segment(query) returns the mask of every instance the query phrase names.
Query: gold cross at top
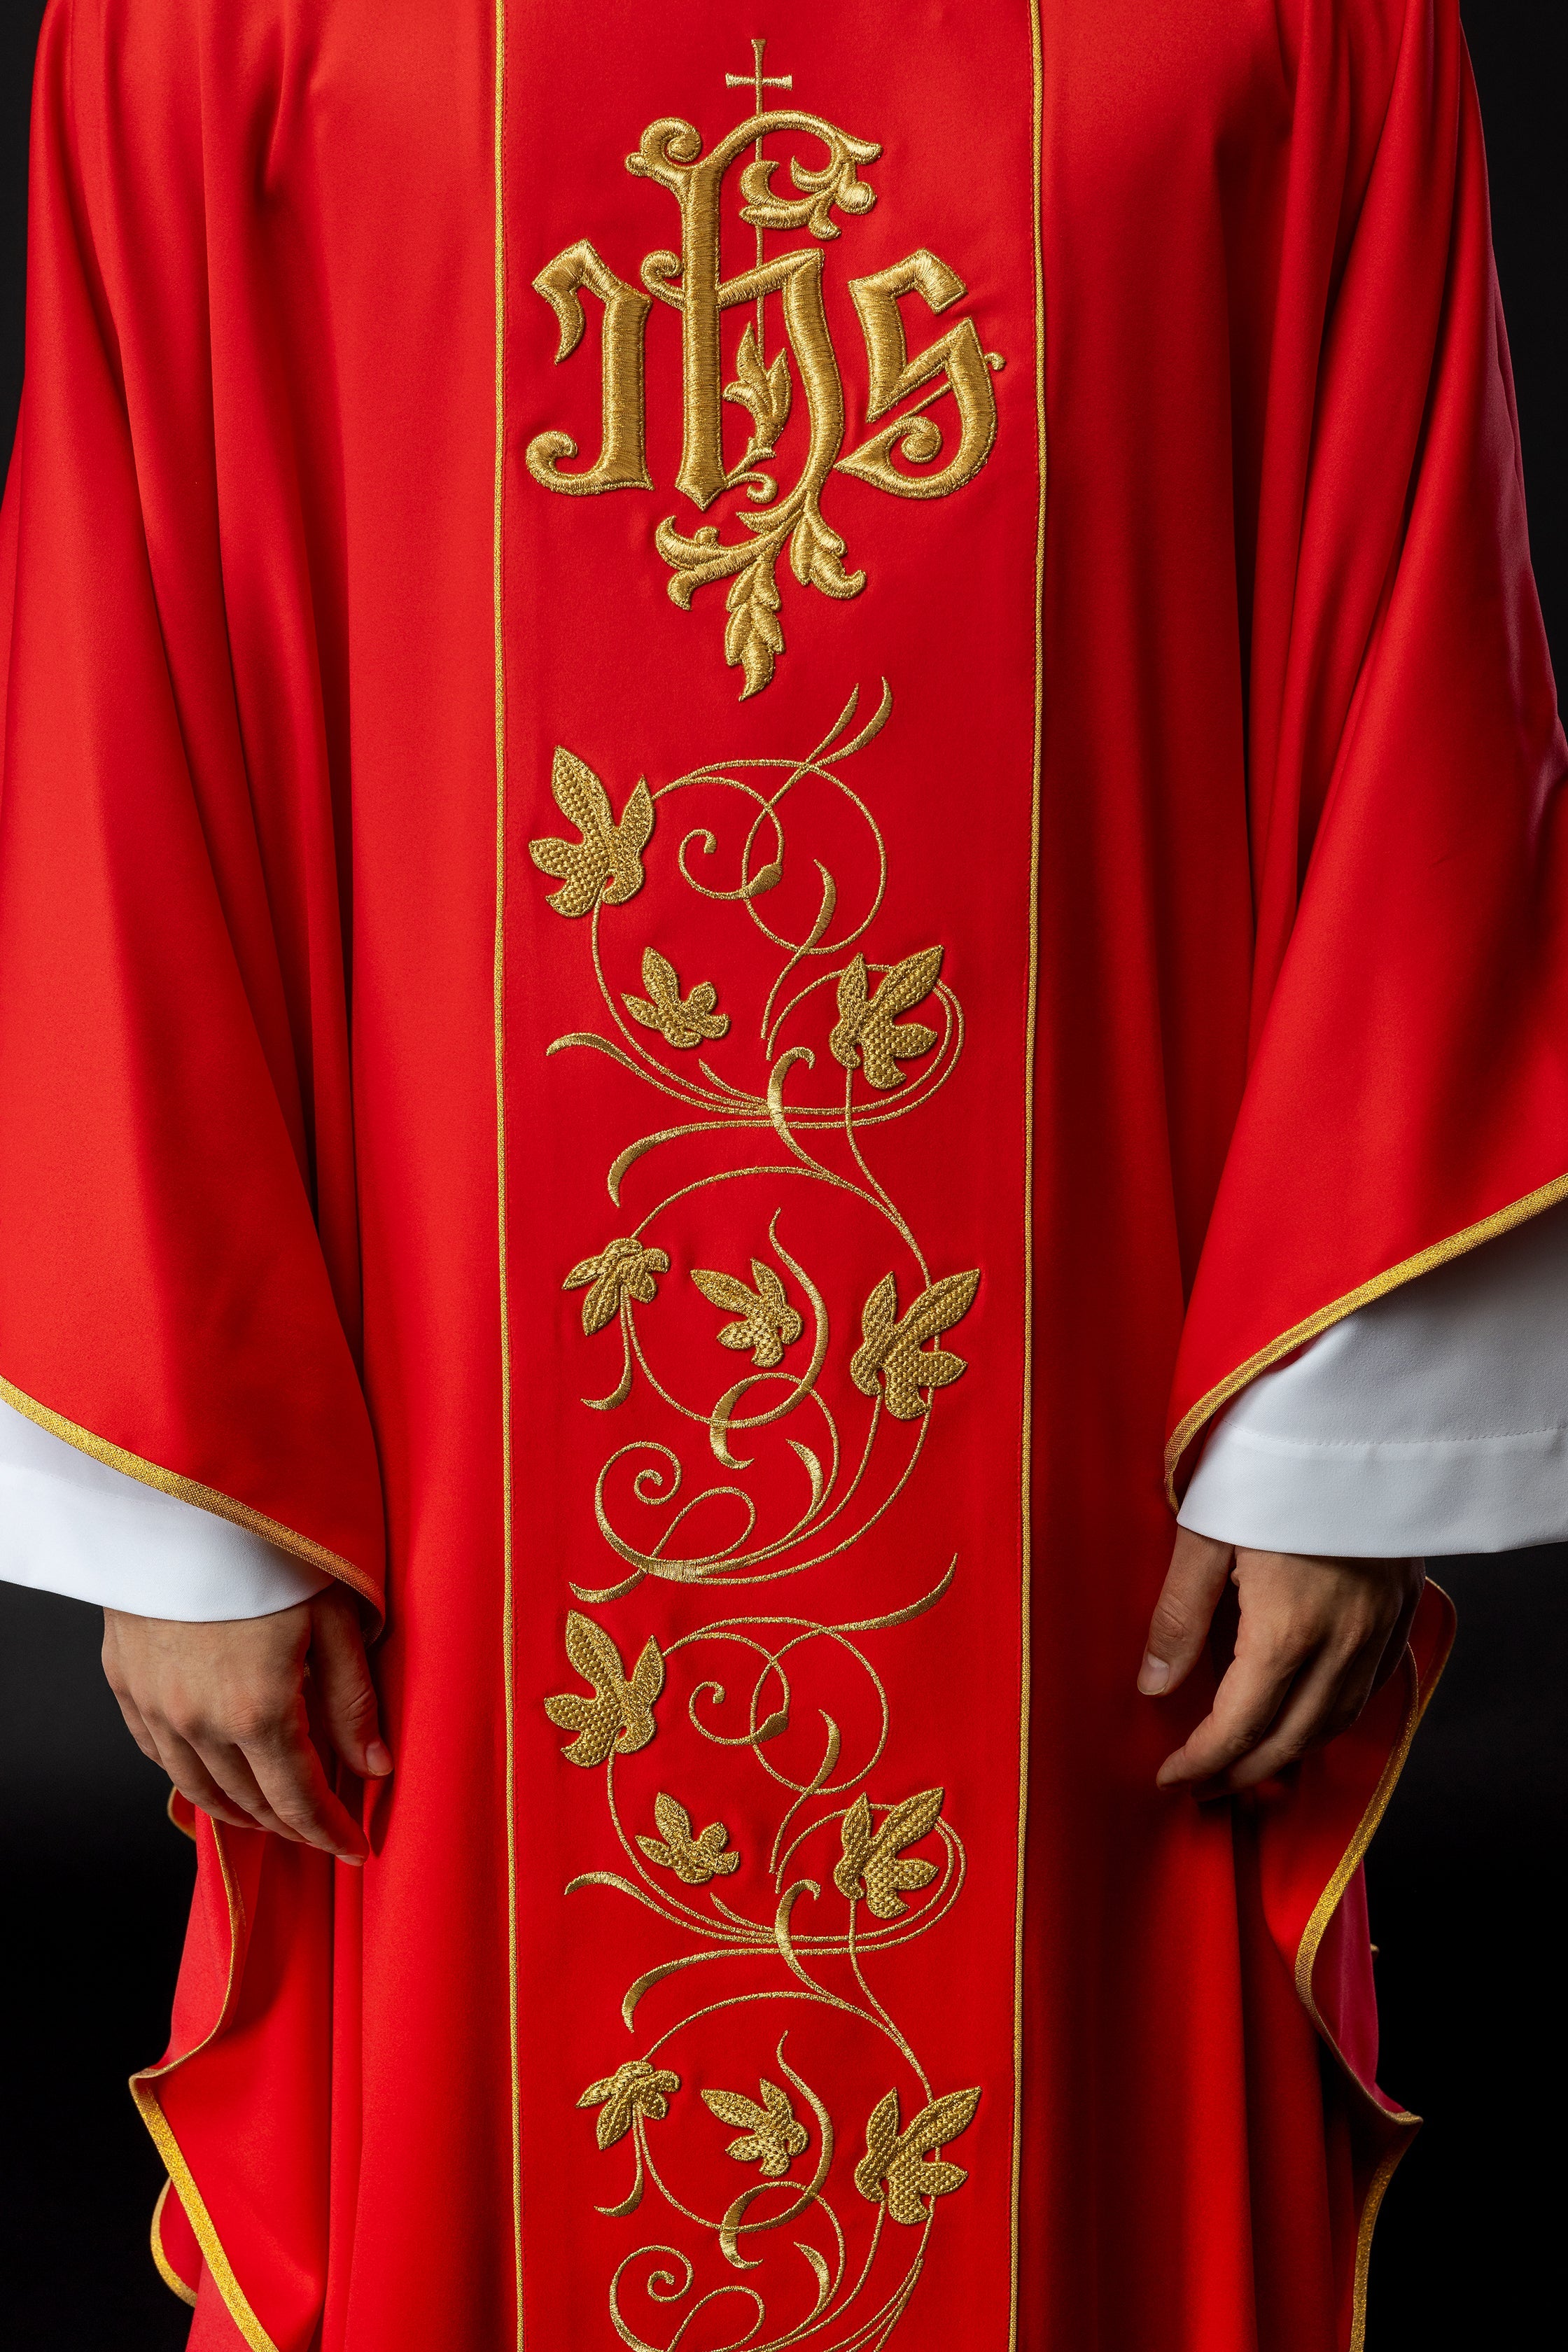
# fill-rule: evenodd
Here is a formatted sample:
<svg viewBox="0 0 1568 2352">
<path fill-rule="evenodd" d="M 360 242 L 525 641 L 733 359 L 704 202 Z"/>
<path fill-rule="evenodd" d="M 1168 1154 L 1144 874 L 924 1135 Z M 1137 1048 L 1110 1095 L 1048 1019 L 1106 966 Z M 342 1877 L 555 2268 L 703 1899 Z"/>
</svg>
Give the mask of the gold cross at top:
<svg viewBox="0 0 1568 2352">
<path fill-rule="evenodd" d="M 754 114 L 760 117 L 765 109 L 764 92 L 769 89 L 793 90 L 793 75 L 766 77 L 763 67 L 765 37 L 753 37 L 752 43 L 754 62 L 752 75 L 726 74 L 726 86 L 730 88 L 748 88 L 752 91 Z M 756 308 L 756 349 L 759 363 L 763 362 L 764 332 L 764 299 L 759 293 Z M 759 226 L 756 231 L 756 260 L 759 272 L 763 265 L 765 238 L 763 229 Z M 763 154 L 763 142 L 760 135 L 755 143 L 755 156 L 760 163 Z"/>
<path fill-rule="evenodd" d="M 766 38 L 753 38 L 752 43 L 754 59 L 753 72 L 750 75 L 725 74 L 726 86 L 730 88 L 751 88 L 753 93 L 755 113 L 759 115 L 764 111 L 764 91 L 769 89 L 793 89 L 793 75 L 767 77 L 763 69 Z"/>
</svg>

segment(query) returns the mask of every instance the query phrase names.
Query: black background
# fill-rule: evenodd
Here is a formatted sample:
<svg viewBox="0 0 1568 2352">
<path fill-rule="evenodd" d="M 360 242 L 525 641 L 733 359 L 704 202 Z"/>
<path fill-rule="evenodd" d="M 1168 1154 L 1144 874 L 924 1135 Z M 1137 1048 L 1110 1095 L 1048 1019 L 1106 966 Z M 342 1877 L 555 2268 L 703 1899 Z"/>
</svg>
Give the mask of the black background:
<svg viewBox="0 0 1568 2352">
<path fill-rule="evenodd" d="M 1559 1853 L 1568 1761 L 1561 1700 L 1568 1647 L 1568 1546 L 1439 1566 L 1460 1607 L 1460 1640 L 1368 1866 L 1384 2021 L 1383 2083 L 1429 2119 L 1384 2207 L 1373 2266 L 1369 2352 L 1459 2352 L 1534 2339 L 1542 2313 L 1561 2309 L 1562 2170 L 1552 2118 L 1562 2098 L 1557 1907 L 1563 1896 Z M 162 2170 L 123 2088 L 126 2074 L 162 2049 L 192 1871 L 190 1847 L 163 1819 L 164 1783 L 131 1745 L 97 1666 L 99 1617 L 85 1606 L 0 1585 L 0 1947 L 8 1965 L 0 2095 L 0 2340 L 14 2352 L 175 2352 L 189 2316 L 154 2276 L 145 2234 Z M 1496 244 L 1516 367 L 1538 578 L 1561 676 L 1568 655 L 1568 194 L 1563 137 L 1568 22 L 1564 0 L 1468 0 L 1464 9 L 1489 131 Z M 0 446 L 7 445 L 21 379 L 27 98 L 40 0 L 0 0 Z"/>
</svg>

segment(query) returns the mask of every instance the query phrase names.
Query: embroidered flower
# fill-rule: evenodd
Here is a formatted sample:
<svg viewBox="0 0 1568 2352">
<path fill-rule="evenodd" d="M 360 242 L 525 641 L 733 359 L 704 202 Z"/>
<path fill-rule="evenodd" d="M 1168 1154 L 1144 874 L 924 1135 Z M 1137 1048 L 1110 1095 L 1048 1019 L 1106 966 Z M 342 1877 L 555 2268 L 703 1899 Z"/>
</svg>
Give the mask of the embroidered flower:
<svg viewBox="0 0 1568 2352">
<path fill-rule="evenodd" d="M 829 1036 L 829 1051 L 846 1068 L 862 1067 L 869 1083 L 881 1091 L 892 1090 L 905 1081 L 898 1063 L 926 1053 L 937 1043 L 939 1032 L 922 1024 L 896 1019 L 931 992 L 941 968 L 944 950 L 939 945 L 903 960 L 886 972 L 874 995 L 868 993 L 868 971 L 864 956 L 858 954 L 841 976 L 837 991 L 838 1021 Z"/>
<path fill-rule="evenodd" d="M 627 1753 L 644 1747 L 652 1739 L 656 1727 L 651 1707 L 662 1690 L 665 1675 L 664 1659 L 653 1636 L 646 1642 L 628 1681 L 617 1647 L 607 1633 L 584 1614 L 574 1611 L 567 1615 L 564 1641 L 568 1660 L 595 1693 L 591 1700 L 572 1693 L 545 1698 L 545 1711 L 552 1723 L 577 1735 L 562 1751 L 568 1760 L 587 1768 L 605 1763 L 612 1752 Z"/>
<path fill-rule="evenodd" d="M 584 1334 L 591 1336 L 613 1322 L 625 1298 L 650 1305 L 657 1296 L 656 1276 L 668 1272 L 669 1259 L 665 1250 L 647 1246 L 627 1236 L 612 1240 L 598 1255 L 580 1261 L 565 1276 L 562 1286 L 566 1291 L 590 1285 L 582 1307 Z"/>
<path fill-rule="evenodd" d="M 930 2218 L 931 2205 L 922 2201 L 958 2189 L 969 2177 L 964 2168 L 942 2160 L 923 2161 L 929 2154 L 962 2133 L 973 2119 L 982 2093 L 978 2087 L 947 2095 L 931 2103 L 900 2135 L 898 2093 L 892 2090 L 879 2103 L 867 2125 L 867 2152 L 853 2175 L 857 2188 L 871 2202 L 885 2201 L 890 2218 L 903 2224 L 921 2225 Z"/>
<path fill-rule="evenodd" d="M 965 1359 L 936 1347 L 927 1351 L 923 1344 L 957 1322 L 973 1304 L 981 1276 L 977 1269 L 943 1277 L 920 1296 L 899 1322 L 895 1276 L 890 1273 L 879 1283 L 866 1302 L 862 1318 L 863 1343 L 851 1360 L 850 1377 L 862 1392 L 874 1396 L 880 1374 L 889 1412 L 900 1421 L 917 1418 L 926 1407 L 921 1395 L 949 1384 L 965 1370 Z"/>
<path fill-rule="evenodd" d="M 762 2105 L 741 2095 L 721 2090 L 704 2090 L 701 2095 L 710 2110 L 721 2123 L 738 2129 L 742 2135 L 729 2142 L 726 2152 L 738 2162 L 760 2162 L 762 2173 L 771 2179 L 785 2174 L 793 2158 L 809 2145 L 809 2133 L 795 2118 L 788 2095 L 765 2078 L 760 2078 Z"/>
<path fill-rule="evenodd" d="M 605 2150 L 626 2136 L 637 2117 L 662 2122 L 668 2113 L 668 2096 L 679 2088 L 680 2076 L 667 2069 L 655 2069 L 647 2060 L 637 2059 L 623 2063 L 612 2075 L 590 2084 L 578 2098 L 578 2107 L 599 2106 L 595 2136 L 599 2149 Z"/>
<path fill-rule="evenodd" d="M 711 982 L 700 982 L 683 1001 L 675 970 L 664 956 L 649 945 L 642 957 L 642 976 L 648 1002 L 628 993 L 622 996 L 626 1011 L 641 1026 L 659 1032 L 673 1047 L 693 1050 L 706 1040 L 723 1036 L 730 1026 L 729 1016 L 714 1013 L 718 992 Z"/>
<path fill-rule="evenodd" d="M 730 1874 L 739 1866 L 740 1855 L 728 1851 L 728 1832 L 721 1822 L 713 1823 L 693 1837 L 690 1815 L 674 1798 L 661 1791 L 655 1799 L 654 1815 L 663 1841 L 639 1835 L 637 1843 L 651 1863 L 670 1869 L 684 1885 L 698 1887 L 718 1875 Z"/>
<path fill-rule="evenodd" d="M 873 1916 L 883 1920 L 900 1917 L 908 1911 L 900 1893 L 922 1887 L 937 1875 L 937 1864 L 925 1859 L 903 1859 L 903 1849 L 931 1833 L 940 1814 L 945 1791 L 935 1786 L 890 1807 L 879 1828 L 874 1829 L 869 1801 L 863 1793 L 849 1809 L 842 1823 L 842 1856 L 834 1872 L 835 1885 L 852 1903 L 863 1893 Z"/>
<path fill-rule="evenodd" d="M 549 836 L 531 841 L 528 849 L 537 867 L 561 881 L 562 887 L 549 895 L 547 903 L 565 917 L 585 915 L 601 898 L 611 907 L 626 901 L 641 887 L 645 877 L 641 856 L 654 828 L 654 804 L 645 780 L 638 780 L 617 825 L 604 787 L 591 768 L 570 752 L 558 746 L 552 764 L 552 792 L 559 809 L 583 835 L 577 844 Z"/>
<path fill-rule="evenodd" d="M 749 1290 L 740 1279 L 720 1272 L 693 1267 L 692 1281 L 710 1304 L 741 1318 L 725 1325 L 716 1335 L 721 1345 L 737 1350 L 751 1349 L 755 1366 L 768 1370 L 780 1364 L 785 1348 L 800 1338 L 804 1327 L 800 1314 L 789 1304 L 781 1280 L 764 1263 L 754 1257 L 750 1261 L 756 1290 Z"/>
</svg>

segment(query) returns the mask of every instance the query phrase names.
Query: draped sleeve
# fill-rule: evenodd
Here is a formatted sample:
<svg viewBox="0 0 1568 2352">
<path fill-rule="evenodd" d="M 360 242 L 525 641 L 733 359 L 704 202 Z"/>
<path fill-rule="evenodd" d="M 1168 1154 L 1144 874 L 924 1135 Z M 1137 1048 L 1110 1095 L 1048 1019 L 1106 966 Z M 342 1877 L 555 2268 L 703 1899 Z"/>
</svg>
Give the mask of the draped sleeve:
<svg viewBox="0 0 1568 2352">
<path fill-rule="evenodd" d="M 1249 580 L 1248 772 L 1256 935 L 1249 1075 L 1193 1286 L 1173 1388 L 1166 1468 L 1175 1500 L 1214 1415 L 1255 1378 L 1350 1313 L 1568 1196 L 1568 841 L 1562 786 L 1568 761 L 1530 563 L 1517 418 L 1490 237 L 1479 104 L 1453 0 L 1366 0 L 1353 8 L 1299 8 L 1295 130 L 1268 391 L 1256 548 L 1243 551 Z"/>
<path fill-rule="evenodd" d="M 43 1428 L 110 1466 L 250 1530 L 380 1603 L 384 1535 L 376 1450 L 356 1361 L 360 1317 L 344 943 L 350 869 L 334 785 L 289 415 L 264 366 L 266 288 L 252 287 L 258 350 L 226 349 L 223 398 L 216 393 L 208 266 L 215 245 L 245 282 L 244 221 L 208 217 L 202 40 L 176 48 L 159 15 L 101 0 L 58 0 L 44 24 L 35 88 L 24 404 L 0 532 L 5 703 L 0 856 L 0 1398 Z M 265 200 L 267 92 L 262 79 L 230 102 L 253 158 L 225 159 L 224 179 Z"/>
</svg>

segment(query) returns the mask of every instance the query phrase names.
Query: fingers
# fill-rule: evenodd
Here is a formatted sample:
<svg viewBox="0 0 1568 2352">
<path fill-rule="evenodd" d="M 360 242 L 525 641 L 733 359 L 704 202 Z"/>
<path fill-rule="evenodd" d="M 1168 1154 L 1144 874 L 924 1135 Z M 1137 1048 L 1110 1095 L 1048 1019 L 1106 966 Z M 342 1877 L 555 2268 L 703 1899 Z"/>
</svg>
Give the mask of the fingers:
<svg viewBox="0 0 1568 2352">
<path fill-rule="evenodd" d="M 364 1861 L 369 1846 L 361 1828 L 331 1790 L 310 1735 L 302 1696 L 290 1717 L 255 1724 L 237 1743 L 258 1783 L 263 1798 L 282 1824 L 300 1839 L 357 1866 Z"/>
<path fill-rule="evenodd" d="M 310 1663 L 322 1727 L 333 1748 L 351 1769 L 363 1777 L 383 1778 L 391 1772 L 394 1759 L 380 1735 L 377 1700 L 364 1649 L 357 1605 L 353 1595 L 339 1589 L 319 1596 L 312 1608 L 312 1642 Z"/>
<path fill-rule="evenodd" d="M 1146 1696 L 1158 1696 L 1177 1688 L 1201 1654 L 1215 1609 L 1232 1569 L 1235 1549 L 1184 1528 L 1178 1528 L 1170 1566 L 1151 1622 L 1137 1687 Z"/>
<path fill-rule="evenodd" d="M 1234 1659 L 1221 1681 L 1211 1712 L 1159 1771 L 1160 1786 L 1187 1785 L 1205 1798 L 1255 1786 L 1295 1762 L 1309 1746 L 1334 1738 L 1354 1722 L 1381 1680 L 1397 1664 L 1423 1582 L 1420 1563 L 1409 1561 L 1342 1561 L 1241 1551 L 1236 1557 L 1240 1620 Z"/>
<path fill-rule="evenodd" d="M 128 1726 L 144 1753 L 161 1764 L 181 1792 L 216 1821 L 267 1829 L 356 1864 L 364 1859 L 368 1845 L 362 1830 L 332 1790 L 311 1736 L 306 1698 L 331 1709 L 331 1743 L 350 1760 L 374 1770 L 377 1746 L 374 1707 L 352 1596 L 343 1612 L 331 1594 L 254 1620 L 184 1623 L 107 1612 L 103 1664 Z"/>
<path fill-rule="evenodd" d="M 1255 1643 L 1249 1652 L 1238 1642 L 1237 1654 L 1220 1682 L 1212 1708 L 1180 1749 L 1165 1759 L 1156 1778 L 1160 1788 L 1214 1781 L 1223 1776 L 1258 1742 L 1278 1716 L 1300 1668 L 1300 1657 L 1283 1644 L 1262 1648 Z"/>
</svg>

